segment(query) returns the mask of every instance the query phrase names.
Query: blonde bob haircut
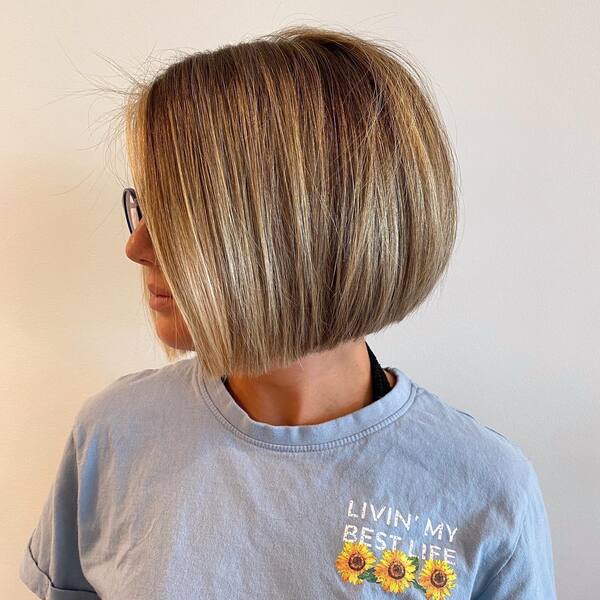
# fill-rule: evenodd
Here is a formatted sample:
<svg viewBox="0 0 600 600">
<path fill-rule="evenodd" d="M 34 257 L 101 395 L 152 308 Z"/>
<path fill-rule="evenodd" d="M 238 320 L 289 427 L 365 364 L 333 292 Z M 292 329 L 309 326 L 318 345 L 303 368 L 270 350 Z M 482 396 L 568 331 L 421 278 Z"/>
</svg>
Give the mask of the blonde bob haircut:
<svg viewBox="0 0 600 600">
<path fill-rule="evenodd" d="M 425 300 L 447 268 L 456 235 L 457 209 L 456 169 L 452 148 L 423 75 L 394 48 L 345 32 L 297 24 L 246 42 L 184 56 L 145 83 L 133 86 L 124 107 L 127 152 L 136 191 L 160 269 L 187 327 L 203 372 L 212 378 L 236 372 L 252 376 L 287 365 L 309 353 L 324 351 L 401 321 Z M 162 346 L 170 359 L 186 353 Z"/>
</svg>

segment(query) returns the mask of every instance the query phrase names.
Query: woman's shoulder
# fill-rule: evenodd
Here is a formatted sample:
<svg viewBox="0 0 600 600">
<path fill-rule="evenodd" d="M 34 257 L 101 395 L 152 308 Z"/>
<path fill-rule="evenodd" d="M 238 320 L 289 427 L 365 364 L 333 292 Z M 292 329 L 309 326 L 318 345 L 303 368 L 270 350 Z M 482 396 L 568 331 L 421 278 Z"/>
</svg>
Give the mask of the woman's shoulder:
<svg viewBox="0 0 600 600">
<path fill-rule="evenodd" d="M 447 439 L 449 443 L 466 449 L 483 451 L 486 455 L 491 454 L 504 456 L 508 459 L 519 461 L 527 459 L 520 445 L 507 434 L 502 433 L 491 427 L 468 411 L 457 408 L 454 404 L 423 387 L 417 386 L 416 398 L 413 409 L 421 413 L 417 418 L 422 418 L 424 423 L 427 424 L 425 435 L 430 435 L 434 432 Z"/>
<path fill-rule="evenodd" d="M 417 447 L 428 448 L 429 459 L 435 468 L 456 485 L 461 484 L 468 488 L 485 490 L 489 497 L 507 500 L 511 495 L 513 503 L 519 504 L 524 502 L 532 477 L 533 466 L 531 461 L 522 448 L 509 434 L 499 432 L 469 412 L 458 408 L 436 394 L 419 386 L 411 412 L 411 421 L 408 425 Z"/>
<path fill-rule="evenodd" d="M 148 368 L 126 373 L 85 399 L 76 414 L 74 424 L 76 429 L 84 433 L 90 429 L 112 427 L 134 420 L 138 422 L 155 417 L 157 411 L 163 412 L 169 408 L 173 408 L 173 402 L 185 395 L 192 385 L 196 358 L 192 357 L 176 361 L 157 368 Z"/>
</svg>

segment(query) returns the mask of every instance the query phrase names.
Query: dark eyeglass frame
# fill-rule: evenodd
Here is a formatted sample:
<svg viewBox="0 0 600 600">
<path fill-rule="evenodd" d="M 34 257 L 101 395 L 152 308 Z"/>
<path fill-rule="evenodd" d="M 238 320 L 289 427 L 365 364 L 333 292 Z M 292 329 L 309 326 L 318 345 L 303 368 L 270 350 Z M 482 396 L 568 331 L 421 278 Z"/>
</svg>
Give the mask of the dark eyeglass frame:
<svg viewBox="0 0 600 600">
<path fill-rule="evenodd" d="M 137 199 L 137 195 L 134 188 L 128 187 L 123 190 L 122 199 L 123 206 L 128 227 L 130 234 L 132 233 L 137 225 L 143 218 L 142 212 Z"/>
</svg>

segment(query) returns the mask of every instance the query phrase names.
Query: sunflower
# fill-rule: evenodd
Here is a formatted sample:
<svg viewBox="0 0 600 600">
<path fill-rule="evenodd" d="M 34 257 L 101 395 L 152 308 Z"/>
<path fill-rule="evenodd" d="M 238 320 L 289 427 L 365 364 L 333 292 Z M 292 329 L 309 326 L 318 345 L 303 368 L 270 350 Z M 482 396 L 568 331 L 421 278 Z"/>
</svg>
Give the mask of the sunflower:
<svg viewBox="0 0 600 600">
<path fill-rule="evenodd" d="M 343 580 L 355 584 L 363 584 L 365 580 L 358 577 L 372 567 L 372 565 L 376 562 L 376 558 L 365 543 L 361 542 L 345 542 L 342 550 L 336 560 L 336 567 Z"/>
<path fill-rule="evenodd" d="M 382 555 L 380 562 L 376 565 L 374 572 L 377 580 L 385 591 L 399 593 L 405 591 L 411 584 L 415 577 L 416 566 L 413 561 L 405 553 L 400 550 L 385 550 Z"/>
<path fill-rule="evenodd" d="M 424 588 L 427 600 L 443 600 L 451 595 L 451 590 L 456 586 L 456 575 L 454 571 L 446 561 L 440 560 L 426 560 L 420 573 L 418 579 L 418 583 Z"/>
</svg>

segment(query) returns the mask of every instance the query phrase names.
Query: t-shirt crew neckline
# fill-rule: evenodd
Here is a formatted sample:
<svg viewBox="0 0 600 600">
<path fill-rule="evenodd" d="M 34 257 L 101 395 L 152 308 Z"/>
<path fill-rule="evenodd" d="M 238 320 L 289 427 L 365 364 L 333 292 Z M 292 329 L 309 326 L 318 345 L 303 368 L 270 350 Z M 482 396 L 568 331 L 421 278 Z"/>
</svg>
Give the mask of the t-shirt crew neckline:
<svg viewBox="0 0 600 600">
<path fill-rule="evenodd" d="M 413 403 L 418 386 L 411 381 L 406 374 L 396 367 L 385 367 L 397 377 L 394 387 L 386 394 L 377 400 L 353 412 L 319 424 L 294 426 L 276 425 L 255 421 L 235 400 L 220 377 L 202 376 L 196 359 L 195 372 L 201 394 L 210 409 L 218 420 L 234 434 L 256 445 L 286 452 L 299 452 L 331 449 L 360 439 L 386 426 L 404 414 Z"/>
</svg>

